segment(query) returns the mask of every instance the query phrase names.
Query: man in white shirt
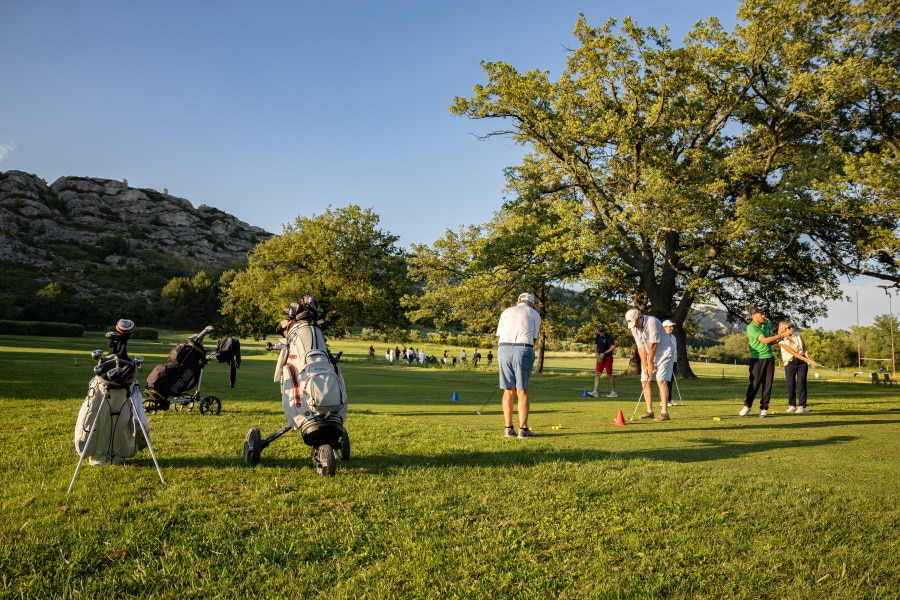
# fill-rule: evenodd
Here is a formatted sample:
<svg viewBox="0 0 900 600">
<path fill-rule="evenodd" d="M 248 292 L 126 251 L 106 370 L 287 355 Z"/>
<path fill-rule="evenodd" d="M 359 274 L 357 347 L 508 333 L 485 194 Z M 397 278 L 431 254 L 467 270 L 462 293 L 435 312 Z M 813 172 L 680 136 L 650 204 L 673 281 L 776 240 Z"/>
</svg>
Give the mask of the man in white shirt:
<svg viewBox="0 0 900 600">
<path fill-rule="evenodd" d="M 626 324 L 631 331 L 636 343 L 642 368 L 641 377 L 642 387 L 647 409 L 646 413 L 639 418 L 644 419 L 655 418 L 651 394 L 652 389 L 651 382 L 654 378 L 658 384 L 661 409 L 656 421 L 666 421 L 670 419 L 668 412 L 668 400 L 669 396 L 667 382 L 671 378 L 675 352 L 670 338 L 663 330 L 661 322 L 656 317 L 645 315 L 639 310 L 635 308 L 628 311 L 625 316 Z"/>
<path fill-rule="evenodd" d="M 518 397 L 519 438 L 534 437 L 534 433 L 528 427 L 529 400 L 528 385 L 534 362 L 534 345 L 537 340 L 542 318 L 534 308 L 535 298 L 529 293 L 521 293 L 518 298 L 517 304 L 508 308 L 501 313 L 496 333 L 498 340 L 499 387 L 503 389 L 502 405 L 504 414 L 506 437 L 517 437 L 512 422 L 514 398 Z"/>
</svg>

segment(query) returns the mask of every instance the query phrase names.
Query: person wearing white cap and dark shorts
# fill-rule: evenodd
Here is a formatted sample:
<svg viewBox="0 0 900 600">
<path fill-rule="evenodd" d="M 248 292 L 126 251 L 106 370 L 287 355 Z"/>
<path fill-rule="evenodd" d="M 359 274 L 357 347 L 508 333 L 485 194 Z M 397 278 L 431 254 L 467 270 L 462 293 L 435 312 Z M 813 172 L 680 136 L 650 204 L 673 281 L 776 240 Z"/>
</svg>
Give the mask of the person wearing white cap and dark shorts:
<svg viewBox="0 0 900 600">
<path fill-rule="evenodd" d="M 655 379 L 658 385 L 660 398 L 660 415 L 655 417 L 655 421 L 666 421 L 670 419 L 668 412 L 668 381 L 671 377 L 674 360 L 674 351 L 670 338 L 663 330 L 662 325 L 656 317 L 645 315 L 638 309 L 634 308 L 626 312 L 625 320 L 635 340 L 642 367 L 641 378 L 643 393 L 648 411 L 640 419 L 654 419 L 654 414 L 651 393 L 651 381 Z"/>
<path fill-rule="evenodd" d="M 517 304 L 508 308 L 501 313 L 496 333 L 498 340 L 499 387 L 503 389 L 502 404 L 505 423 L 505 436 L 524 438 L 534 437 L 534 433 L 528 428 L 528 416 L 530 405 L 528 386 L 535 358 L 534 345 L 537 340 L 542 318 L 534 308 L 535 299 L 531 293 L 523 293 L 518 296 Z M 518 401 L 519 431 L 517 436 L 512 422 L 514 401 L 517 397 Z"/>
</svg>

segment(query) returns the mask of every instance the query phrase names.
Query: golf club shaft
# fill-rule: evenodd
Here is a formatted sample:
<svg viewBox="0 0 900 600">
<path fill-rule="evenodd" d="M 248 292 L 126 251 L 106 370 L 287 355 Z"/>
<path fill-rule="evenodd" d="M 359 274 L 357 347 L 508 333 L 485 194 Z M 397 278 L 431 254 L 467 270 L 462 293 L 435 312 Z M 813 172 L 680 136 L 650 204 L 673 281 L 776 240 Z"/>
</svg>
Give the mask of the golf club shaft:
<svg viewBox="0 0 900 600">
<path fill-rule="evenodd" d="M 644 395 L 643 386 L 642 384 L 642 388 L 641 393 L 637 402 L 634 409 L 632 416 L 630 420 L 633 420 L 634 417 L 638 408 L 638 407 L 643 399 Z"/>
<path fill-rule="evenodd" d="M 496 392 L 500 389 L 498 384 L 498 386 L 494 388 L 486 401 L 479 408 L 476 412 L 477 414 L 481 414 L 481 412 L 491 400 Z"/>
</svg>

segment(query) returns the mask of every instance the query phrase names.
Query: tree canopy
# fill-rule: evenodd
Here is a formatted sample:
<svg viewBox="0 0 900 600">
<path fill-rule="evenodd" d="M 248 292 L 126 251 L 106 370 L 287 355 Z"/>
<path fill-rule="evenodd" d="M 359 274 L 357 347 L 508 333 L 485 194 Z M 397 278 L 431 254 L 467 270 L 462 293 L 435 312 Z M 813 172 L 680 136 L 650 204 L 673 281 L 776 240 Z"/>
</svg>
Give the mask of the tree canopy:
<svg viewBox="0 0 900 600">
<path fill-rule="evenodd" d="M 432 245 L 415 245 L 409 258 L 411 279 L 422 282 L 422 293 L 405 298 L 404 304 L 410 308 L 409 316 L 412 321 L 433 320 L 437 328 L 451 322 L 471 331 L 494 333 L 501 310 L 514 303 L 521 292 L 527 291 L 533 294 L 543 323 L 537 346 L 537 371 L 541 372 L 547 339 L 562 338 L 575 331 L 566 325 L 571 312 L 561 284 L 584 269 L 583 256 L 559 251 L 559 235 L 569 235 L 578 222 L 570 205 L 562 201 L 556 204 L 510 203 L 488 224 L 464 228 L 457 232 L 449 231 Z"/>
<path fill-rule="evenodd" d="M 473 97 L 456 99 L 450 110 L 473 119 L 497 119 L 505 124 L 485 137 L 507 135 L 531 149 L 522 165 L 507 170 L 512 188 L 529 190 L 522 200 L 535 205 L 580 202 L 572 211 L 587 221 L 558 239 L 556 251 L 567 254 L 580 248 L 588 259 L 579 281 L 597 290 L 621 290 L 636 307 L 683 324 L 694 302 L 718 301 L 738 320 L 752 303 L 764 306 L 770 314 L 805 322 L 825 312 L 824 301 L 840 297 L 838 275 L 867 273 L 897 282 L 897 17 L 897 4 L 843 0 L 809 3 L 781 0 L 748 0 L 741 4 L 736 31 L 727 34 L 713 17 L 697 24 L 679 47 L 673 46 L 664 29 L 642 28 L 627 18 L 618 29 L 613 19 L 596 29 L 580 16 L 574 32 L 577 42 L 559 79 L 552 82 L 547 71 L 520 72 L 504 62 L 483 62 L 488 82 L 475 86 Z M 679 345 L 679 369 L 687 365 L 683 333 Z"/>
<path fill-rule="evenodd" d="M 380 330 L 389 330 L 407 324 L 399 300 L 411 291 L 406 274 L 406 262 L 403 252 L 394 245 L 398 238 L 379 229 L 379 217 L 371 210 L 351 205 L 345 208 L 328 209 L 320 215 L 309 218 L 298 217 L 293 224 L 286 225 L 282 234 L 257 245 L 250 253 L 248 268 L 234 274 L 223 293 L 223 314 L 229 315 L 240 333 L 259 337 L 275 331 L 283 316 L 282 308 L 309 294 L 317 299 L 324 324 L 333 333 L 342 334 L 359 325 L 367 325 Z"/>
</svg>

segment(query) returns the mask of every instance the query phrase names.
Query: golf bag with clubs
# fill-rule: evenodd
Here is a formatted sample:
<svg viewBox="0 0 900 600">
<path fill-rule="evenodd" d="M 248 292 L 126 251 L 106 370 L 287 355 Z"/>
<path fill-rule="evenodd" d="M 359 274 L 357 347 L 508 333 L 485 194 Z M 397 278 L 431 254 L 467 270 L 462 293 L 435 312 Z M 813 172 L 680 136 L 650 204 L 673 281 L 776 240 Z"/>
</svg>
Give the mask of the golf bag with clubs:
<svg viewBox="0 0 900 600">
<path fill-rule="evenodd" d="M 116 323 L 116 331 L 107 333 L 110 351 L 96 350 L 91 355 L 97 362 L 87 395 L 79 410 L 74 433 L 75 448 L 82 460 L 87 457 L 90 465 L 123 464 L 126 458 L 133 457 L 137 451 L 149 445 L 144 433 L 149 431 L 149 425 L 142 407 L 140 385 L 136 378 L 136 372 L 142 361 L 141 357 L 129 358 L 127 352 L 127 341 L 135 326 L 131 320 L 121 319 Z"/>
<path fill-rule="evenodd" d="M 215 329 L 208 325 L 204 330 L 189 337 L 172 348 L 169 353 L 167 363 L 156 365 L 146 379 L 144 409 L 151 413 L 167 410 L 173 404 L 178 411 L 190 412 L 197 402 L 201 415 L 211 414 L 218 415 L 221 411 L 221 400 L 215 396 L 200 396 L 200 387 L 203 369 L 214 357 L 219 363 L 226 362 L 231 366 L 230 377 L 231 387 L 234 387 L 237 369 L 241 361 L 239 339 L 230 337 L 219 341 L 215 352 L 208 354 L 203 344 L 204 337 Z"/>
<path fill-rule="evenodd" d="M 289 319 L 282 322 L 285 337 L 275 372 L 274 381 L 281 383 L 282 405 L 287 422 L 287 426 L 263 440 L 258 428 L 250 428 L 245 439 L 244 460 L 248 465 L 258 464 L 262 450 L 287 431 L 299 430 L 305 445 L 312 447 L 312 461 L 319 475 L 334 476 L 337 458 L 347 461 L 350 454 L 349 436 L 344 426 L 348 404 L 344 380 L 336 357 L 329 353 L 318 320 L 318 305 L 316 299 L 305 295 L 300 301 L 285 309 Z"/>
</svg>

